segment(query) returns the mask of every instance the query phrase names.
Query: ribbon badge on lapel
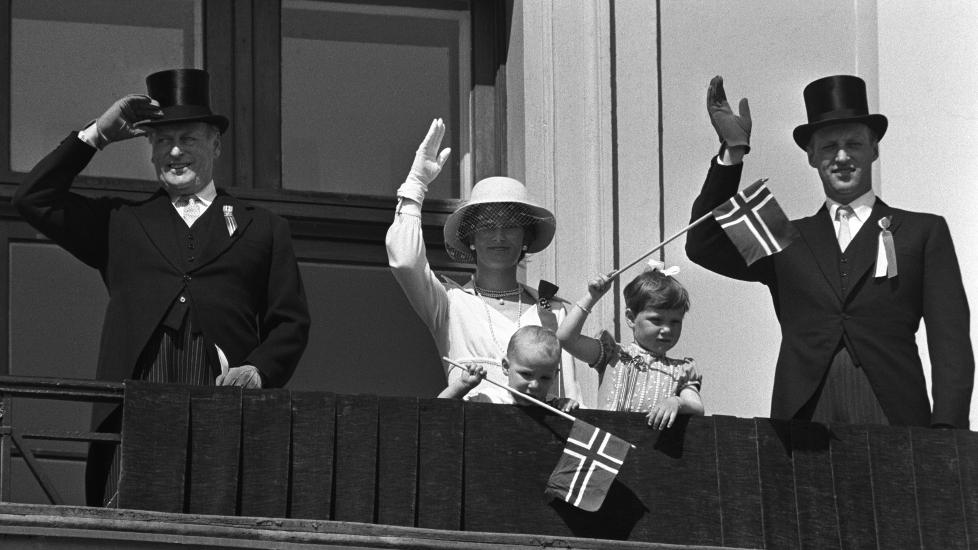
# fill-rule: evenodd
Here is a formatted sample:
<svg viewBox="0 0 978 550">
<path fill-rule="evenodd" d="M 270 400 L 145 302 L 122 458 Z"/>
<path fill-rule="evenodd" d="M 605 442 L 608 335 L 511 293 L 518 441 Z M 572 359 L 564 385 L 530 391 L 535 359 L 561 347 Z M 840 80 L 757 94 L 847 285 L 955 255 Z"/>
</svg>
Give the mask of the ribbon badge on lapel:
<svg viewBox="0 0 978 550">
<path fill-rule="evenodd" d="M 880 219 L 878 223 L 881 229 L 879 237 L 878 250 L 875 273 L 875 277 L 883 277 L 892 278 L 897 276 L 897 262 L 893 237 L 892 233 L 889 229 L 891 222 L 891 216 L 887 216 Z"/>
<path fill-rule="evenodd" d="M 229 234 L 229 237 L 233 235 L 237 227 L 237 224 L 233 214 L 233 206 L 229 205 L 223 206 L 223 211 L 224 217 Z"/>
</svg>

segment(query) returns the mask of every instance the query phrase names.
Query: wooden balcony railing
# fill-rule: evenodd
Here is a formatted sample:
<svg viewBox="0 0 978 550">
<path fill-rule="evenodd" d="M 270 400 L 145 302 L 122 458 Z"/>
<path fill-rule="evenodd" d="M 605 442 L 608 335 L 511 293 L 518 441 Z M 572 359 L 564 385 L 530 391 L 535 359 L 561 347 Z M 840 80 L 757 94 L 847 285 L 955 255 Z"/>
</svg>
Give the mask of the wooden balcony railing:
<svg viewBox="0 0 978 550">
<path fill-rule="evenodd" d="M 978 545 L 978 432 L 900 427 L 835 425 L 715 416 L 683 419 L 662 433 L 647 428 L 643 415 L 580 410 L 581 418 L 635 444 L 600 511 L 584 512 L 543 494 L 547 479 L 562 451 L 571 422 L 539 409 L 444 400 L 272 390 L 178 386 L 129 382 L 124 385 L 0 378 L 0 391 L 6 404 L 10 396 L 124 402 L 119 507 L 223 525 L 235 516 L 250 517 L 249 526 L 272 525 L 314 533 L 353 524 L 405 528 L 404 533 L 478 533 L 485 544 L 504 543 L 514 534 L 539 536 L 549 544 L 567 540 L 602 539 L 700 547 L 775 548 L 968 548 Z M 86 433 L 20 433 L 3 415 L 3 472 L 8 475 L 11 444 L 30 453 L 23 441 L 39 436 L 78 441 L 118 441 L 109 435 Z"/>
</svg>

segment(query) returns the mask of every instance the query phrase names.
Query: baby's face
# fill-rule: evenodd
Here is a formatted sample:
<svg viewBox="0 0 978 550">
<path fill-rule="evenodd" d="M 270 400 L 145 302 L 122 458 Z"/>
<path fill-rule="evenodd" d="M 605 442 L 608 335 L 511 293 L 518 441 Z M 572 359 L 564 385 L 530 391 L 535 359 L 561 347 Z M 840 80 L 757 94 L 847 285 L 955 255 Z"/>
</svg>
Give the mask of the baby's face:
<svg viewBox="0 0 978 550">
<path fill-rule="evenodd" d="M 535 357 L 526 358 L 517 356 L 507 359 L 508 371 L 508 386 L 513 389 L 541 400 L 546 400 L 548 393 L 553 382 L 557 366 L 555 362 L 545 360 L 545 358 Z"/>
<path fill-rule="evenodd" d="M 661 356 L 675 346 L 681 335 L 685 312 L 681 309 L 661 309 L 649 307 L 636 314 L 629 310 L 625 311 L 628 324 L 632 329 L 635 342 L 651 353 Z"/>
</svg>

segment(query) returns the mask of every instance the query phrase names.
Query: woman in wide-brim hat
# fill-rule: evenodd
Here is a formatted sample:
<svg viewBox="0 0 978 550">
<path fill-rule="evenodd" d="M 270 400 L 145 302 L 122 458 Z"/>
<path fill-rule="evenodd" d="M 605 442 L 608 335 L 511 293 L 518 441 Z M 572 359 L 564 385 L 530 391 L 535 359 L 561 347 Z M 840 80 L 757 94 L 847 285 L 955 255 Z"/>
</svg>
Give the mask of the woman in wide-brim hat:
<svg viewBox="0 0 978 550">
<path fill-rule="evenodd" d="M 389 262 L 393 273 L 412 306 L 431 332 L 440 355 L 461 362 L 486 358 L 497 360 L 503 357 L 512 334 L 522 326 L 537 325 L 555 330 L 565 315 L 559 300 L 540 301 L 537 290 L 517 282 L 517 269 L 526 254 L 540 252 L 551 243 L 555 231 L 555 218 L 549 210 L 532 202 L 522 182 L 506 177 L 492 177 L 481 180 L 473 188 L 470 199 L 449 216 L 444 227 L 446 252 L 456 261 L 475 264 L 476 272 L 464 286 L 433 273 L 427 259 L 421 224 L 421 207 L 429 183 L 434 180 L 447 160 L 450 150 L 438 151 L 446 129 L 441 119 L 435 119 L 418 151 L 409 176 L 398 190 L 397 212 L 386 239 Z M 566 397 L 580 401 L 572 356 L 563 353 L 558 379 L 551 391 L 555 397 Z M 487 379 L 506 385 L 507 378 L 501 367 L 490 364 L 486 374 Z M 448 383 L 461 377 L 459 371 L 443 364 Z M 483 381 L 473 392 L 498 393 L 491 385 Z"/>
</svg>

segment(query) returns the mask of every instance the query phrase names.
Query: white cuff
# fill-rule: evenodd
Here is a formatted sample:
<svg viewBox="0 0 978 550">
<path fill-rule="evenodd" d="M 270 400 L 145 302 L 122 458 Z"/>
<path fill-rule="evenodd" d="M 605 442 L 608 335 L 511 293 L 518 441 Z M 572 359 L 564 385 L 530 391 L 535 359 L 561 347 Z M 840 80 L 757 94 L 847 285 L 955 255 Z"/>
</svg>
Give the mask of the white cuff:
<svg viewBox="0 0 978 550">
<path fill-rule="evenodd" d="M 405 181 L 397 190 L 397 196 L 412 200 L 416 202 L 420 205 L 423 203 L 427 189 L 427 186 L 415 181 Z"/>
</svg>

